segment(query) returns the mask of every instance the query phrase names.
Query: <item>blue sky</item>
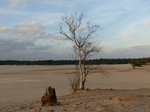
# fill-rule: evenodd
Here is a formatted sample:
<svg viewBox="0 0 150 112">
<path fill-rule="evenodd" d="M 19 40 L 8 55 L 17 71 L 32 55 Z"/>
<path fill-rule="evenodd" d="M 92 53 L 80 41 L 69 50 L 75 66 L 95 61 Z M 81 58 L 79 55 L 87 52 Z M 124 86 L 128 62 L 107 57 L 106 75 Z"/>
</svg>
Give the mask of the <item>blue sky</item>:
<svg viewBox="0 0 150 112">
<path fill-rule="evenodd" d="M 0 60 L 47 60 L 51 59 L 55 60 L 68 59 L 72 59 L 71 55 L 72 51 L 72 44 L 59 34 L 59 24 L 62 23 L 61 17 L 66 13 L 74 12 L 85 12 L 87 15 L 87 19 L 92 21 L 96 24 L 101 26 L 101 30 L 98 30 L 98 36 L 96 40 L 100 42 L 100 46 L 104 49 L 98 54 L 92 58 L 131 58 L 150 57 L 150 0 L 0 0 Z"/>
</svg>

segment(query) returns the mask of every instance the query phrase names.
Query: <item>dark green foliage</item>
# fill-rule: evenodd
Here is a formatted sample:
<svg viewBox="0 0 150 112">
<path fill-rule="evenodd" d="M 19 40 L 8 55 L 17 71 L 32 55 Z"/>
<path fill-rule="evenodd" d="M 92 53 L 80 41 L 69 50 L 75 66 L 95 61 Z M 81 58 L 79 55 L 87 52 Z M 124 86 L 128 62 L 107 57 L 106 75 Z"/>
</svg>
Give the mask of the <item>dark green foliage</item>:
<svg viewBox="0 0 150 112">
<path fill-rule="evenodd" d="M 142 64 L 137 62 L 132 62 L 130 63 L 133 68 L 134 70 L 135 68 L 136 67 L 142 67 Z"/>
<path fill-rule="evenodd" d="M 76 65 L 77 61 L 78 60 L 45 60 L 31 61 L 27 61 L 11 60 L 1 60 L 0 63 L 0 65 Z M 150 58 L 140 58 L 130 59 L 132 58 L 127 59 L 123 58 L 125 59 L 117 58 L 119 59 L 97 59 L 87 60 L 86 64 L 92 65 L 107 64 L 128 64 L 132 62 L 133 61 L 142 61 L 139 63 L 143 63 L 141 64 L 143 65 L 147 63 L 150 63 Z"/>
<path fill-rule="evenodd" d="M 144 67 L 141 65 L 146 65 L 147 62 L 143 59 L 138 59 L 140 60 L 134 60 L 133 62 L 133 59 L 130 63 L 134 70 L 135 68 L 136 67 Z"/>
<path fill-rule="evenodd" d="M 5 60 L 3 61 L 4 60 L 0 61 L 0 65 L 74 65 L 76 62 L 73 60 L 46 60 L 32 61 L 25 61 L 11 60 Z"/>
</svg>

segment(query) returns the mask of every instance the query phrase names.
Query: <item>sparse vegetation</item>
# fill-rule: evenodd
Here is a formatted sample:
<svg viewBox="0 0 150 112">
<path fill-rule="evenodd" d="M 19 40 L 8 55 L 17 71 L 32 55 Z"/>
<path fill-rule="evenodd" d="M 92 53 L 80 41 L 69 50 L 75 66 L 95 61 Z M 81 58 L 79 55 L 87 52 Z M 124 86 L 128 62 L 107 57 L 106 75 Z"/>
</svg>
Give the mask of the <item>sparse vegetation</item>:
<svg viewBox="0 0 150 112">
<path fill-rule="evenodd" d="M 141 65 L 146 65 L 146 62 L 143 60 L 134 60 L 136 61 L 131 61 L 130 63 L 133 68 L 134 70 L 135 68 L 136 67 L 144 67 Z"/>
<path fill-rule="evenodd" d="M 132 62 L 130 63 L 133 68 L 134 70 L 135 68 L 136 67 L 142 67 L 142 64 L 137 62 Z"/>
</svg>

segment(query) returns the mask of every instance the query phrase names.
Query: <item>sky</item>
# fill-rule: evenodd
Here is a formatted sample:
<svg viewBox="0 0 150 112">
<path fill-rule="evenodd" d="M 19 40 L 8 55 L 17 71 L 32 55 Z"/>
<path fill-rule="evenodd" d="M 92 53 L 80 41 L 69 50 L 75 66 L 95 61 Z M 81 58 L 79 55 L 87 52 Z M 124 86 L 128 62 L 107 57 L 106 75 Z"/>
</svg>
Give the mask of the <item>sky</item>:
<svg viewBox="0 0 150 112">
<path fill-rule="evenodd" d="M 102 49 L 100 53 L 92 57 L 93 59 L 108 58 L 137 58 L 150 57 L 150 0 L 0 0 L 0 60 L 67 60 L 72 60 L 72 48 L 73 44 L 69 41 L 60 35 L 59 30 L 59 26 L 62 22 L 62 16 L 67 13 L 77 12 L 78 13 L 85 12 L 87 19 L 93 21 L 91 22 L 100 26 L 100 28 L 97 33 L 96 41 L 100 41 L 99 45 Z"/>
</svg>

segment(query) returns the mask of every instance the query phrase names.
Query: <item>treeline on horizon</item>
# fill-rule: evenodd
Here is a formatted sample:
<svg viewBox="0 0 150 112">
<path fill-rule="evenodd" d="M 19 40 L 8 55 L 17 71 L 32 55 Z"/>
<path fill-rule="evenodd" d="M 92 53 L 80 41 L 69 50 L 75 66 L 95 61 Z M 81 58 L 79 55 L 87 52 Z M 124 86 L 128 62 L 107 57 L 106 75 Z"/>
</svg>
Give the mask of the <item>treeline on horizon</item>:
<svg viewBox="0 0 150 112">
<path fill-rule="evenodd" d="M 0 65 L 75 65 L 77 64 L 77 60 L 45 60 L 31 61 L 27 61 L 11 60 L 0 60 Z M 87 62 L 85 63 L 90 64 L 96 65 L 105 64 L 128 64 L 134 61 L 139 61 L 139 60 L 144 62 L 146 63 L 150 63 L 150 57 L 148 58 L 133 58 L 133 59 L 131 58 L 127 59 L 123 58 L 122 60 L 122 58 L 114 59 L 102 59 L 104 58 L 99 59 L 95 59 L 87 60 Z"/>
</svg>

